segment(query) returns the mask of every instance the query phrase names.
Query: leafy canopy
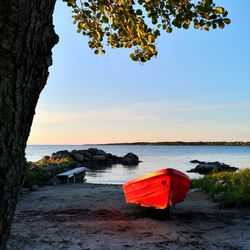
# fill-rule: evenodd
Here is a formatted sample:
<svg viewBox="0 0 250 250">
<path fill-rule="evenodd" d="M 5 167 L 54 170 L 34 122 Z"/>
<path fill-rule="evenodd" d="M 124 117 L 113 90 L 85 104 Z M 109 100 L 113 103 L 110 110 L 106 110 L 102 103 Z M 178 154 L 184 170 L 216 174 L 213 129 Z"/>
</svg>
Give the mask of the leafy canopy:
<svg viewBox="0 0 250 250">
<path fill-rule="evenodd" d="M 157 56 L 157 50 L 155 44 L 156 40 L 160 35 L 160 31 L 171 33 L 174 27 L 188 29 L 192 23 L 195 29 L 200 29 L 208 31 L 212 28 L 215 29 L 218 27 L 223 29 L 225 25 L 230 23 L 230 19 L 227 18 L 228 12 L 222 7 L 216 5 L 213 0 L 202 0 L 198 2 L 191 0 L 99 0 L 90 0 L 86 1 L 72 0 L 63 0 L 72 8 L 74 23 L 78 27 L 77 32 L 81 33 L 89 38 L 89 47 L 94 50 L 95 54 L 101 54 L 105 53 L 104 44 L 105 43 L 113 48 L 134 48 L 134 52 L 129 55 L 133 61 L 144 62 L 150 60 L 153 56 Z"/>
</svg>

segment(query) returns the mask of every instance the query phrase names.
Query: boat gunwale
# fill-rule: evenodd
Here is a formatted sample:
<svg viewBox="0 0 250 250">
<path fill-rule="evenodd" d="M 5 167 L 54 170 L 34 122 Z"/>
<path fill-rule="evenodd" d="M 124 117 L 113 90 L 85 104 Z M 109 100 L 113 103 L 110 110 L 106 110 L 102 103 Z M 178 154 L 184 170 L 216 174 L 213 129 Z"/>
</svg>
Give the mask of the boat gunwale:
<svg viewBox="0 0 250 250">
<path fill-rule="evenodd" d="M 170 168 L 166 168 L 166 169 L 157 170 L 155 171 L 136 178 L 123 184 L 123 187 L 125 187 L 131 184 L 148 179 L 157 177 L 163 175 L 169 175 L 174 174 L 183 178 L 187 180 L 191 183 L 193 181 L 190 178 L 190 177 L 178 170 Z"/>
</svg>

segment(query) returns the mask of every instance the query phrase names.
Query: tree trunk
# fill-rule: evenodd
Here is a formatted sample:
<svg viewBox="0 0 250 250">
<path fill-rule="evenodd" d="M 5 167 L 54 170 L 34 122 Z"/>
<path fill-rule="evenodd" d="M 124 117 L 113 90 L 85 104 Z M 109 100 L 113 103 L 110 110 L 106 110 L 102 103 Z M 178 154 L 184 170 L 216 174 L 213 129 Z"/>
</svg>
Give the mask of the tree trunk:
<svg viewBox="0 0 250 250">
<path fill-rule="evenodd" d="M 10 229 L 11 224 L 16 205 L 18 193 L 23 182 L 26 170 L 25 149 L 39 95 L 46 83 L 48 75 L 48 68 L 52 63 L 52 57 L 51 49 L 57 43 L 58 38 L 53 29 L 52 16 L 56 0 L 0 0 L 0 250 L 5 248 Z"/>
</svg>

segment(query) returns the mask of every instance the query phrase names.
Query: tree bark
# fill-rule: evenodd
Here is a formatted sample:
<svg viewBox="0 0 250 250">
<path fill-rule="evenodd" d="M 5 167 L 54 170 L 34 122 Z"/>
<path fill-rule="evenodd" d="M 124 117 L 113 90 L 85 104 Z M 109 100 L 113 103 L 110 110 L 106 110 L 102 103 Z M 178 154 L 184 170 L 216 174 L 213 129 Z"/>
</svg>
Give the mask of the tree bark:
<svg viewBox="0 0 250 250">
<path fill-rule="evenodd" d="M 48 68 L 52 63 L 52 48 L 58 41 L 58 37 L 54 31 L 52 16 L 56 0 L 0 0 L 0 250 L 5 248 L 10 229 L 11 224 L 16 205 L 18 193 L 23 182 L 26 170 L 25 149 L 39 95 L 46 83 L 48 75 Z"/>
</svg>

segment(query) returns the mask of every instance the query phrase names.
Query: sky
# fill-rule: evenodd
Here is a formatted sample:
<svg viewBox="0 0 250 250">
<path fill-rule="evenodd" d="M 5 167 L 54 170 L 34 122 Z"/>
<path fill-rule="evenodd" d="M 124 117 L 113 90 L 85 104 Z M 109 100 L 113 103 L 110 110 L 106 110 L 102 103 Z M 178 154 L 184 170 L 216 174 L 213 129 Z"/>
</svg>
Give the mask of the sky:
<svg viewBox="0 0 250 250">
<path fill-rule="evenodd" d="M 144 64 L 139 64 L 130 60 L 129 55 L 132 51 L 128 49 L 107 49 L 107 53 L 102 56 L 94 54 L 88 47 L 86 38 L 76 32 L 76 26 L 72 24 L 71 10 L 64 2 L 57 0 L 54 16 L 55 29 L 60 38 L 59 43 L 53 48 L 53 65 L 49 68 L 50 73 L 47 84 L 41 95 L 37 106 L 28 144 L 79 144 L 119 142 L 154 141 L 250 141 L 250 33 L 249 22 L 250 0 L 220 0 L 214 1 L 227 9 L 232 23 L 224 28 L 207 32 L 193 29 L 185 30 L 176 29 L 170 34 L 162 34 L 157 42 L 158 52 L 158 57 Z"/>
</svg>

